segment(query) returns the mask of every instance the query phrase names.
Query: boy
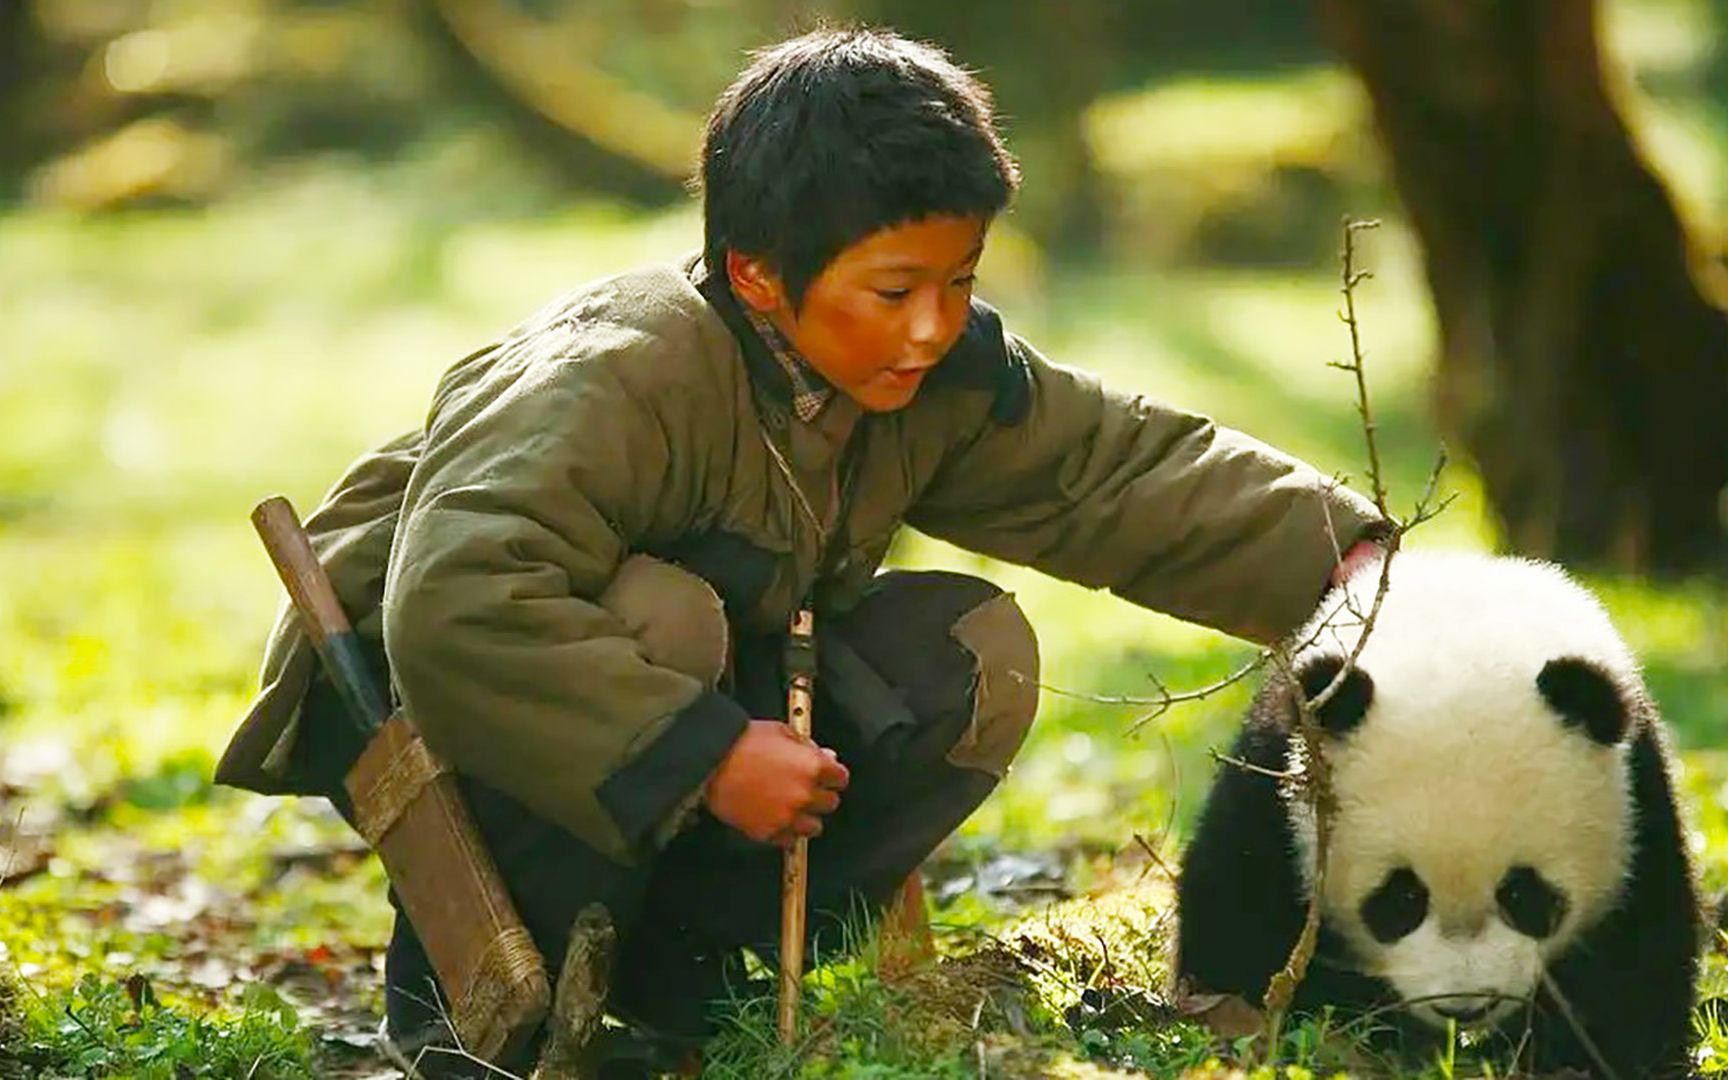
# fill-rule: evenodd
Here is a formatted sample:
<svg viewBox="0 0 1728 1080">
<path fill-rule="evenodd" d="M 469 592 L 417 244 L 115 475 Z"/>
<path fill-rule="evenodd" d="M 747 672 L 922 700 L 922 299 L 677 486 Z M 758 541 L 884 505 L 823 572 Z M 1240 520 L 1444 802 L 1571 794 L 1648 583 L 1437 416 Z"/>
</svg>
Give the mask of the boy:
<svg viewBox="0 0 1728 1080">
<path fill-rule="evenodd" d="M 1357 553 L 1376 526 L 1367 503 L 1255 441 L 1048 363 L 970 294 L 988 230 L 1019 182 L 982 85 L 936 50 L 878 30 L 823 30 L 765 50 L 716 103 L 702 146 L 705 252 L 684 266 L 648 268 L 577 290 L 444 375 L 424 428 L 359 461 L 307 523 L 346 606 L 429 744 L 458 769 L 474 816 L 555 979 L 576 914 L 600 903 L 619 933 L 606 1007 L 643 1032 L 697 1042 L 741 947 L 772 953 L 778 920 L 779 845 L 812 836 L 809 899 L 813 934 L 859 905 L 879 908 L 927 853 L 982 801 L 1008 767 L 1034 715 L 1035 637 L 1010 595 L 981 580 L 950 573 L 875 572 L 902 521 L 964 546 L 1264 642 L 1308 616 L 1340 558 L 1332 536 Z M 219 778 L 258 790 L 323 792 L 347 810 L 339 779 L 358 750 L 295 628 L 282 622 L 270 643 L 264 692 L 224 760 Z M 399 916 L 387 957 L 387 1031 L 406 1048 L 436 1035 L 429 968 L 411 927 Z M 795 739 L 784 725 L 781 650 L 789 613 L 812 602 L 820 640 L 814 744 Z M 480 1075 L 449 1056 L 427 1056 L 422 1067 Z"/>
</svg>

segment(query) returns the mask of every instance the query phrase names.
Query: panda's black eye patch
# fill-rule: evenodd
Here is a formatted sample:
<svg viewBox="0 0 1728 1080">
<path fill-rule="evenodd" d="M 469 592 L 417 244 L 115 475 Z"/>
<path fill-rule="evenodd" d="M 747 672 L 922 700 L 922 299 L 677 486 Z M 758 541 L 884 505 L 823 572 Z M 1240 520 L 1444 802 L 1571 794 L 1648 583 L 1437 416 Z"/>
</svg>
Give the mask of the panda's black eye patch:
<svg viewBox="0 0 1728 1080">
<path fill-rule="evenodd" d="M 1382 883 L 1361 903 L 1360 911 L 1363 922 L 1375 939 L 1385 944 L 1390 944 L 1410 934 L 1420 926 L 1427 916 L 1429 901 L 1428 889 L 1409 867 L 1401 867 L 1389 873 Z"/>
<path fill-rule="evenodd" d="M 1503 917 L 1513 929 L 1531 938 L 1540 939 L 1550 936 L 1557 930 L 1567 908 L 1565 897 L 1531 867 L 1521 864 L 1510 869 L 1502 879 L 1496 891 L 1496 899 Z"/>
</svg>

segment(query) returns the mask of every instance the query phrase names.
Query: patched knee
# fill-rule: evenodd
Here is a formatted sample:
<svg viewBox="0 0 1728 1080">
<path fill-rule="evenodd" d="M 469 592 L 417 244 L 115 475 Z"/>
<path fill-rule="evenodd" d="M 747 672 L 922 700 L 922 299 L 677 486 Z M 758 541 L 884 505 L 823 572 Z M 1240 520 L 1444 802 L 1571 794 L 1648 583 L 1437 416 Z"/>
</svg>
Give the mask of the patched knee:
<svg viewBox="0 0 1728 1080">
<path fill-rule="evenodd" d="M 953 625 L 949 635 L 970 654 L 974 667 L 971 717 L 967 727 L 946 754 L 951 764 L 1003 777 L 1033 723 L 1038 702 L 1039 654 L 1034 629 L 1011 593 L 1000 592 L 964 613 Z"/>
<path fill-rule="evenodd" d="M 621 620 L 640 645 L 645 658 L 652 664 L 681 672 L 712 688 L 724 672 L 729 644 L 729 631 L 720 597 L 704 579 L 677 566 L 646 555 L 632 555 L 620 567 L 610 585 L 597 602 Z"/>
</svg>

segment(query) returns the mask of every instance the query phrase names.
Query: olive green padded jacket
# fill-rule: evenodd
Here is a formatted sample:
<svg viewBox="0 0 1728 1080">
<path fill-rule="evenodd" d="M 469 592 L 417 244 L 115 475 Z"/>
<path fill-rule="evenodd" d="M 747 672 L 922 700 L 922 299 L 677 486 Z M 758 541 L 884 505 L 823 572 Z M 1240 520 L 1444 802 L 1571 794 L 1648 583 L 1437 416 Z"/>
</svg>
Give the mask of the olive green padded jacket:
<svg viewBox="0 0 1728 1080">
<path fill-rule="evenodd" d="M 1105 388 L 1094 376 L 1047 361 L 976 302 L 965 333 L 905 409 L 869 415 L 838 393 L 813 424 L 791 418 L 787 378 L 745 322 L 729 290 L 694 264 L 654 266 L 580 288 L 450 369 L 437 386 L 426 425 L 356 462 L 306 524 L 361 638 L 385 648 L 395 689 L 434 751 L 622 862 L 650 850 L 666 818 L 698 788 L 749 720 L 736 703 L 688 675 L 650 663 L 625 625 L 596 601 L 626 556 L 641 552 L 683 563 L 714 583 L 734 624 L 747 632 L 783 627 L 793 607 L 813 590 L 821 608 L 842 609 L 865 588 L 903 522 L 964 547 L 1264 643 L 1308 617 L 1325 585 L 1336 549 L 1378 527 L 1370 504 L 1295 460 L 1203 417 Z M 218 769 L 219 781 L 266 792 L 295 790 L 287 764 L 314 658 L 296 621 L 284 612 L 268 643 L 260 693 Z"/>
</svg>

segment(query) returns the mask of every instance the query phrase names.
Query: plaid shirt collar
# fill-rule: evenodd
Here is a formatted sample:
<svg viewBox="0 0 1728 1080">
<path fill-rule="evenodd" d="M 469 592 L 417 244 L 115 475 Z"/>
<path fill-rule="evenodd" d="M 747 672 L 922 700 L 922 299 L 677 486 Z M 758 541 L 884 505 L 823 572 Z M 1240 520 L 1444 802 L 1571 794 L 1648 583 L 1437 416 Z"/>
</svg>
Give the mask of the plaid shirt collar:
<svg viewBox="0 0 1728 1080">
<path fill-rule="evenodd" d="M 812 368 L 780 331 L 767 317 L 740 300 L 738 305 L 759 337 L 786 375 L 790 383 L 792 411 L 804 423 L 814 422 L 822 413 L 835 394 L 835 389 L 825 378 Z"/>
</svg>

